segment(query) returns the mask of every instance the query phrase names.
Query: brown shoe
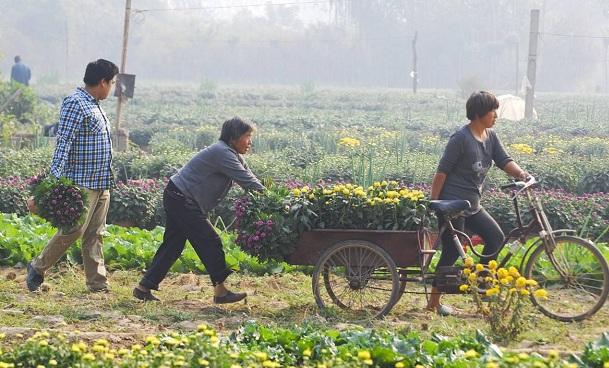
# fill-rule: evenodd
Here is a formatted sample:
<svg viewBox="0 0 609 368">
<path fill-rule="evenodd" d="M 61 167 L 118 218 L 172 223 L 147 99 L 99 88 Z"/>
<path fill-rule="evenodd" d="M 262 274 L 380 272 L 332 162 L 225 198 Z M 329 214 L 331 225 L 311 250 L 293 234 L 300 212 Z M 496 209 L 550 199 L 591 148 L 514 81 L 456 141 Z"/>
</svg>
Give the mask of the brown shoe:
<svg viewBox="0 0 609 368">
<path fill-rule="evenodd" d="M 242 300 L 247 297 L 247 293 L 234 293 L 230 291 L 229 291 L 223 296 L 214 296 L 213 301 L 216 304 L 224 304 L 237 302 Z"/>
</svg>

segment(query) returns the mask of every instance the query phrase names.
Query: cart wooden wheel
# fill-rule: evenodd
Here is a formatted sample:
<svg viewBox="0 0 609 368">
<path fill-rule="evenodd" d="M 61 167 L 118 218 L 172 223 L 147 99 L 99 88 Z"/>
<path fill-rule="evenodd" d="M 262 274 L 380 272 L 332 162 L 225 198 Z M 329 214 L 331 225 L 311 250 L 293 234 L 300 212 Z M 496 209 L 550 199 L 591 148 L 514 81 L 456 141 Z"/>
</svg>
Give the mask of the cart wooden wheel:
<svg viewBox="0 0 609 368">
<path fill-rule="evenodd" d="M 381 317 L 387 314 L 399 298 L 399 276 L 394 262 L 387 252 L 377 245 L 370 242 L 357 240 L 350 240 L 337 243 L 324 252 L 317 264 L 312 279 L 313 292 L 318 306 L 327 316 L 348 321 L 362 321 Z"/>
</svg>

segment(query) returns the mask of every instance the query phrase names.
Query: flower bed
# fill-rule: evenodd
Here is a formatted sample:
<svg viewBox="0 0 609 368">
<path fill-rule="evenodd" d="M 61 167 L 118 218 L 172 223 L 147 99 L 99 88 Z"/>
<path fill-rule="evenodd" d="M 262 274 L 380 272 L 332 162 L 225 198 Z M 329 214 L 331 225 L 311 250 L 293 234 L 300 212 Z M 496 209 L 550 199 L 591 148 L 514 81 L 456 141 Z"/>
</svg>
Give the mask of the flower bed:
<svg viewBox="0 0 609 368">
<path fill-rule="evenodd" d="M 286 187 L 272 187 L 261 194 L 252 194 L 238 200 L 235 205 L 237 235 L 237 242 L 245 251 L 262 259 L 286 259 L 294 250 L 295 242 L 303 231 L 314 229 L 358 229 L 381 230 L 417 230 L 426 223 L 427 202 L 422 191 L 401 186 L 396 181 L 375 183 L 367 188 L 350 184 L 340 184 L 314 187 L 300 186 L 290 190 Z"/>
<path fill-rule="evenodd" d="M 66 336 L 42 331 L 29 336 L 16 336 L 11 343 L 3 340 L 8 338 L 0 333 L 0 367 L 152 367 L 223 367 L 230 368 L 253 367 L 333 367 L 337 368 L 368 367 L 398 368 L 411 367 L 535 367 L 604 367 L 607 361 L 607 337 L 603 336 L 599 341 L 589 343 L 582 355 L 572 355 L 567 359 L 561 357 L 558 351 L 551 351 L 547 354 L 504 352 L 479 332 L 475 337 L 463 335 L 451 339 L 435 334 L 430 339 L 424 339 L 415 332 L 407 333 L 366 329 L 334 330 L 312 325 L 301 327 L 281 328 L 249 322 L 227 338 L 218 335 L 212 327 L 201 323 L 196 332 L 185 334 L 171 333 L 149 336 L 142 341 L 129 346 L 113 346 L 107 339 L 98 339 L 91 343 L 80 341 L 70 341 Z"/>
</svg>

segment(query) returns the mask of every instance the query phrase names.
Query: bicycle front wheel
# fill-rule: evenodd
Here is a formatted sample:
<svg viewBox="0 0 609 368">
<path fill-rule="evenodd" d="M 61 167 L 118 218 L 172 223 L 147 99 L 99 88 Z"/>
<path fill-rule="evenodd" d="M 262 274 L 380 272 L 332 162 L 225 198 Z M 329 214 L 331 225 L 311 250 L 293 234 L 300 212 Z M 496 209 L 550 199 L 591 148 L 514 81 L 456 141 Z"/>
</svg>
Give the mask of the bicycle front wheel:
<svg viewBox="0 0 609 368">
<path fill-rule="evenodd" d="M 552 318 L 562 321 L 579 321 L 594 315 L 603 305 L 609 292 L 609 268 L 605 259 L 597 247 L 592 243 L 579 237 L 569 236 L 559 236 L 555 238 L 556 246 L 552 253 L 547 252 L 543 244 L 536 248 L 527 261 L 524 272 L 525 276 L 538 282 L 540 288 L 546 289 L 548 293 L 547 298 L 537 298 L 531 294 L 531 300 L 540 310 L 544 314 Z"/>
</svg>

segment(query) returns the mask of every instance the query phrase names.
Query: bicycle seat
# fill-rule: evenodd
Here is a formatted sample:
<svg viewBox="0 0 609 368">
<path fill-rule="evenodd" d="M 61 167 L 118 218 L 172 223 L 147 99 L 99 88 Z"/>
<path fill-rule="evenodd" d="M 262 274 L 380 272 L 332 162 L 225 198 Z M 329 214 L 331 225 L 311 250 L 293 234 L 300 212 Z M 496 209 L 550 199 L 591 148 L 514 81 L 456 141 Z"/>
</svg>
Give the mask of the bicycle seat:
<svg viewBox="0 0 609 368">
<path fill-rule="evenodd" d="M 471 208 L 470 202 L 466 200 L 432 200 L 429 207 L 439 215 L 448 216 L 454 215 L 464 210 Z"/>
</svg>

